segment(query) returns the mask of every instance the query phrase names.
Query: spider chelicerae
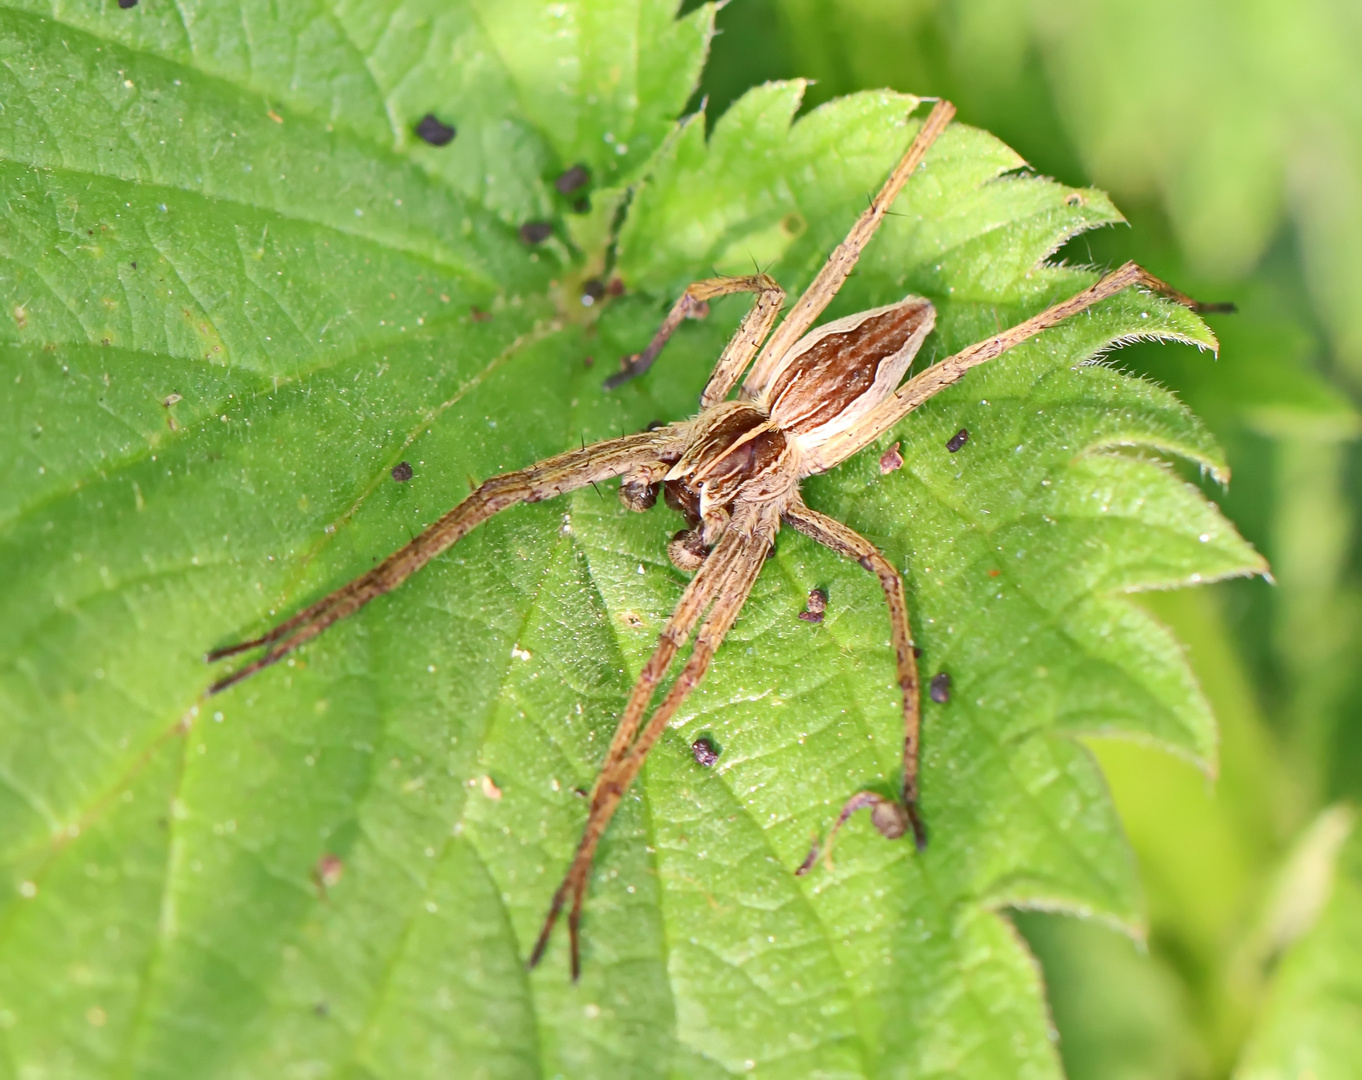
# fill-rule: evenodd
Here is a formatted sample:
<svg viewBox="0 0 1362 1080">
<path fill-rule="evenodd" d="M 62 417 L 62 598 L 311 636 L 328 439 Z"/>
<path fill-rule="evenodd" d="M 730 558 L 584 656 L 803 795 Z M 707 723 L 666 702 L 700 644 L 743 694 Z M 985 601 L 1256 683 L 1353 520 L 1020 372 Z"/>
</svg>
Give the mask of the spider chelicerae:
<svg viewBox="0 0 1362 1080">
<path fill-rule="evenodd" d="M 688 523 L 667 548 L 674 564 L 693 575 L 632 690 L 591 793 L 588 818 L 573 861 L 555 895 L 528 964 L 538 964 L 562 909 L 568 909 L 572 978 L 580 974 L 580 919 L 594 853 L 612 816 L 672 716 L 704 676 L 716 651 L 739 614 L 783 523 L 856 562 L 879 578 L 888 605 L 904 722 L 903 775 L 898 799 L 863 790 L 848 799 L 831 832 L 861 808 L 869 808 L 874 826 L 891 840 L 911 831 L 919 851 L 927 842 L 918 802 L 919 684 L 904 588 L 898 571 L 873 544 L 847 526 L 807 506 L 799 493 L 802 479 L 827 471 L 868 446 L 918 406 L 963 377 L 968 370 L 1130 286 L 1146 287 L 1200 312 L 1230 309 L 1229 305 L 1201 305 L 1129 262 L 1073 297 L 929 367 L 899 385 L 936 319 L 932 303 L 915 296 L 810 329 L 847 278 L 890 207 L 955 113 L 951 103 L 939 101 L 882 188 L 778 327 L 786 293 L 766 273 L 701 280 L 687 287 L 643 352 L 626 358 L 606 388 L 645 373 L 683 320 L 703 313 L 708 300 L 735 293 L 754 293 L 756 300 L 715 364 L 695 417 L 571 451 L 486 481 L 406 546 L 373 569 L 257 638 L 210 652 L 210 661 L 264 645 L 264 654 L 210 686 L 215 694 L 286 656 L 339 620 L 396 587 L 490 516 L 518 504 L 543 500 L 607 479 L 620 478 L 620 498 L 631 510 L 648 510 L 661 492 Z M 648 711 L 659 685 L 693 631 L 695 640 L 685 664 L 649 717 Z M 811 867 L 816 848 L 798 872 Z"/>
</svg>

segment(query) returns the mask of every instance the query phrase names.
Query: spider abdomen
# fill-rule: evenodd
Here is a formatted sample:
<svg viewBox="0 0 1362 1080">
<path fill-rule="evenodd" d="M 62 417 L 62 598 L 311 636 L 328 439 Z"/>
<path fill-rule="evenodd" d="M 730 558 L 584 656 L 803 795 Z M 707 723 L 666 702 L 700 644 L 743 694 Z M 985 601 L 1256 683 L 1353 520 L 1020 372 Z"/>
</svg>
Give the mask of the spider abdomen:
<svg viewBox="0 0 1362 1080">
<path fill-rule="evenodd" d="M 806 448 L 814 448 L 831 436 L 848 429 L 893 393 L 933 325 L 936 311 L 928 300 L 910 296 L 900 302 L 835 320 L 806 334 L 779 362 L 768 367 L 759 361 L 742 396 L 767 410 L 772 422 Z"/>
</svg>

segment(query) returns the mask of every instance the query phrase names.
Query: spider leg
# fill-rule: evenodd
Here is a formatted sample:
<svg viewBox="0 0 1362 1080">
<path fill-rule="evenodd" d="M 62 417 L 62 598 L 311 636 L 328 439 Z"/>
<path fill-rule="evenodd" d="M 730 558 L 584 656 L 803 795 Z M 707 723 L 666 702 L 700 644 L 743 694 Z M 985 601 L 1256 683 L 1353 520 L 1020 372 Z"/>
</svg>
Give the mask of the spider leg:
<svg viewBox="0 0 1362 1080">
<path fill-rule="evenodd" d="M 868 540 L 841 522 L 813 510 L 797 496 L 784 510 L 783 519 L 791 527 L 876 574 L 881 584 L 889 610 L 898 679 L 901 690 L 904 723 L 903 770 L 901 804 L 895 812 L 882 797 L 870 792 L 860 792 L 847 803 L 828 841 L 852 812 L 865 806 L 870 807 L 877 828 L 888 837 L 895 838 L 911 827 L 918 850 L 925 849 L 927 838 L 918 805 L 918 783 L 921 723 L 918 674 L 902 578 L 886 557 Z"/>
<path fill-rule="evenodd" d="M 738 616 L 765 561 L 766 554 L 779 527 L 779 518 L 772 508 L 751 508 L 750 513 L 737 516 L 701 570 L 713 574 L 708 592 L 714 604 L 699 631 L 687 662 L 636 740 L 621 739 L 621 734 L 632 735 L 639 720 L 626 733 L 626 720 L 622 720 L 609 756 L 597 779 L 587 821 L 574 858 L 554 897 L 528 962 L 531 969 L 541 961 L 559 915 L 570 900 L 569 925 L 572 979 L 576 982 L 580 973 L 580 917 L 594 854 L 605 829 L 652 748 L 681 704 L 704 676 L 716 650 Z M 641 676 L 633 697 L 642 694 L 645 705 L 654 687 Z M 655 657 L 669 648 L 665 642 L 660 644 Z"/>
<path fill-rule="evenodd" d="M 639 674 L 618 724 L 601 769 L 602 774 L 620 760 L 628 749 L 656 689 L 676 655 L 705 611 L 726 584 L 732 568 L 732 545 L 721 555 L 718 549 L 704 560 L 688 584 L 667 623 L 659 635 L 657 646 Z"/>
<path fill-rule="evenodd" d="M 1131 286 L 1139 286 L 1167 297 L 1199 313 L 1234 311 L 1233 304 L 1205 304 L 1194 300 L 1153 276 L 1133 262 L 1127 262 L 1086 289 L 1023 322 L 985 339 L 933 365 L 907 381 L 890 397 L 855 426 L 829 440 L 819 455 L 824 468 L 830 468 L 867 446 L 909 413 L 944 389 L 960 380 L 969 369 L 996 358 L 1006 351 Z"/>
<path fill-rule="evenodd" d="M 701 397 L 701 408 L 708 408 L 726 398 L 774 325 L 785 299 L 785 292 L 769 275 L 759 274 L 736 277 L 721 276 L 692 283 L 674 305 L 644 352 L 622 358 L 620 371 L 609 377 L 604 384 L 605 389 L 610 390 L 646 372 L 684 319 L 702 317 L 708 312 L 707 300 L 739 292 L 751 292 L 756 294 L 753 304 L 719 359 Z"/>
<path fill-rule="evenodd" d="M 612 478 L 644 465 L 662 466 L 660 459 L 680 456 L 687 435 L 683 425 L 673 425 L 600 443 L 553 457 L 527 468 L 491 478 L 409 543 L 367 572 L 257 638 L 211 651 L 205 659 L 212 661 L 260 646 L 271 646 L 261 657 L 213 683 L 208 692 L 211 696 L 273 664 L 339 620 L 359 610 L 363 605 L 395 588 L 486 519 L 518 503 L 541 501 L 597 481 Z"/>
<path fill-rule="evenodd" d="M 877 195 L 833 253 L 761 351 L 751 377 L 759 383 L 765 365 L 777 363 L 814 323 L 853 270 L 863 249 L 873 236 L 886 213 L 909 178 L 921 163 L 929 148 L 947 127 L 955 113 L 954 105 L 939 100 L 922 125 L 910 146 Z"/>
</svg>

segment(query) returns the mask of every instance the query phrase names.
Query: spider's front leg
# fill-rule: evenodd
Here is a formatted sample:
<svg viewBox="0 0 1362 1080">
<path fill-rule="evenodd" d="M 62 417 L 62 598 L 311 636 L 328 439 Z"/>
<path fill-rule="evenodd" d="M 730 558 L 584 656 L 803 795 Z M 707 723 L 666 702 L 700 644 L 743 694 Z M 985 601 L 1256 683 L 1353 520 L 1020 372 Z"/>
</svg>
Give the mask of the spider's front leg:
<svg viewBox="0 0 1362 1080">
<path fill-rule="evenodd" d="M 491 478 L 414 539 L 376 567 L 257 638 L 211 651 L 206 658 L 210 662 L 261 646 L 271 646 L 261 657 L 213 683 L 207 693 L 215 694 L 279 660 L 338 621 L 355 612 L 370 601 L 394 589 L 485 520 L 507 508 L 523 502 L 538 502 L 578 488 L 642 469 L 665 473 L 668 461 L 680 457 L 688 437 L 688 425 L 679 424 L 603 442 L 547 459 L 529 468 Z"/>
<path fill-rule="evenodd" d="M 580 919 L 594 855 L 602 835 L 650 751 L 681 704 L 702 679 L 716 650 L 742 609 L 779 528 L 780 520 L 773 507 L 748 505 L 735 512 L 734 522 L 692 579 L 635 684 L 594 787 L 589 814 L 573 860 L 555 895 L 527 965 L 532 968 L 541 961 L 556 922 L 564 907 L 569 905 L 569 930 L 572 979 L 580 976 Z M 635 739 L 645 710 L 670 663 L 700 617 L 712 605 L 711 611 L 698 633 L 689 659 L 640 735 Z"/>
<path fill-rule="evenodd" d="M 894 802 L 872 792 L 860 792 L 848 801 L 829 835 L 829 847 L 838 829 L 858 809 L 869 807 L 876 828 L 889 839 L 898 838 L 911 828 L 917 849 L 921 851 L 926 847 L 927 835 L 920 813 L 918 783 L 921 721 L 918 674 L 903 583 L 898 571 L 871 542 L 841 522 L 812 510 L 797 496 L 784 510 L 783 519 L 791 527 L 876 574 L 882 586 L 890 613 L 891 631 L 904 717 L 903 772 L 900 802 Z"/>
<path fill-rule="evenodd" d="M 769 275 L 759 274 L 737 277 L 721 276 L 692 283 L 675 304 L 646 348 L 640 353 L 622 358 L 621 370 L 607 379 L 604 386 L 610 390 L 646 372 L 685 318 L 703 318 L 708 312 L 708 300 L 740 292 L 756 293 L 756 299 L 719 359 L 701 397 L 701 408 L 709 408 L 727 397 L 773 327 L 784 302 L 785 292 Z"/>
<path fill-rule="evenodd" d="M 946 388 L 961 380 L 970 369 L 994 359 L 1018 345 L 1130 287 L 1143 288 L 1172 300 L 1199 314 L 1235 312 L 1235 306 L 1230 303 L 1202 303 L 1180 292 L 1133 262 L 1128 262 L 1098 280 L 1094 285 L 1018 324 L 980 341 L 924 370 L 906 382 L 873 411 L 851 428 L 834 436 L 820 448 L 819 471 L 825 471 L 855 454 L 891 428 L 909 413 Z"/>
</svg>

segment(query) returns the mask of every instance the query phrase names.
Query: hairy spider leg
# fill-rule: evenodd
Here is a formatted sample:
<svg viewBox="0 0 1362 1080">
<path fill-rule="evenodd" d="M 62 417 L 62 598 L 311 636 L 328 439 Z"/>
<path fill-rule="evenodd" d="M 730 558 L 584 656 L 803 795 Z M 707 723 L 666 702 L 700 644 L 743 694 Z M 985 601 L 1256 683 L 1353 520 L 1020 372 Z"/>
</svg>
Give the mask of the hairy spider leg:
<svg viewBox="0 0 1362 1080">
<path fill-rule="evenodd" d="M 761 350 L 749 379 L 757 386 L 769 381 L 769 368 L 779 363 L 785 355 L 808 330 L 834 297 L 854 268 L 864 248 L 874 235 L 898 194 L 922 162 L 931 146 L 948 126 L 955 113 L 954 105 L 939 100 L 923 123 L 905 154 L 870 204 L 852 227 L 847 236 L 832 253 L 820 271 Z"/>
<path fill-rule="evenodd" d="M 704 677 L 714 654 L 738 616 L 763 565 L 780 524 L 778 503 L 748 504 L 738 509 L 726 532 L 697 575 L 711 573 L 713 606 L 696 636 L 692 652 L 664 698 L 637 739 L 602 768 L 594 789 L 588 818 L 572 863 L 555 895 L 527 965 L 532 968 L 541 961 L 556 921 L 570 898 L 569 931 L 572 977 L 575 982 L 580 976 L 580 917 L 594 855 L 603 833 L 648 754 L 681 704 Z M 675 653 L 675 646 L 663 641 L 655 654 Z M 652 683 L 645 692 L 651 697 Z M 635 692 L 643 685 L 641 677 Z"/>
<path fill-rule="evenodd" d="M 797 494 L 783 510 L 783 520 L 791 527 L 841 555 L 853 560 L 878 577 L 889 611 L 898 682 L 901 689 L 904 730 L 901 805 L 896 816 L 889 806 L 879 806 L 886 800 L 867 792 L 857 793 L 848 803 L 829 837 L 829 846 L 837 830 L 854 809 L 869 805 L 876 813 L 876 827 L 892 839 L 911 828 L 918 851 L 926 849 L 927 837 L 919 809 L 918 783 L 921 721 L 918 672 L 913 646 L 908 608 L 901 575 L 875 545 L 845 524 L 809 508 Z"/>
<path fill-rule="evenodd" d="M 209 662 L 260 646 L 272 645 L 264 655 L 214 683 L 207 692 L 213 695 L 273 664 L 339 620 L 350 615 L 375 598 L 389 592 L 488 518 L 514 505 L 525 502 L 536 502 L 643 467 L 665 472 L 667 458 L 674 460 L 684 451 L 688 426 L 682 423 L 602 442 L 553 457 L 527 468 L 491 478 L 414 539 L 376 567 L 257 638 L 211 651 L 206 658 Z"/>
<path fill-rule="evenodd" d="M 984 339 L 933 365 L 907 381 L 890 397 L 855 426 L 828 441 L 825 469 L 831 468 L 857 453 L 891 428 L 909 413 L 943 390 L 957 382 L 972 368 L 996 358 L 1010 349 L 1131 286 L 1140 286 L 1167 297 L 1197 313 L 1234 312 L 1234 304 L 1198 302 L 1155 277 L 1133 262 L 1127 262 L 1077 294 L 1002 332 Z"/>
<path fill-rule="evenodd" d="M 742 277 L 717 277 L 695 282 L 679 298 L 644 351 L 622 359 L 622 369 L 604 382 L 608 391 L 648 370 L 684 318 L 702 317 L 708 299 L 739 292 L 757 292 L 753 306 L 719 359 L 701 398 L 702 407 L 713 406 L 727 397 L 758 350 L 757 369 L 777 363 L 823 311 L 849 275 L 897 195 L 955 114 L 955 107 L 947 101 L 938 101 L 891 175 L 774 334 L 768 340 L 785 298 L 784 291 L 765 273 Z"/>
<path fill-rule="evenodd" d="M 708 408 L 726 398 L 774 325 L 785 299 L 784 290 L 766 273 L 745 276 L 720 276 L 691 283 L 676 302 L 643 352 L 622 358 L 620 371 L 609 377 L 604 384 L 605 390 L 611 390 L 647 371 L 685 318 L 702 318 L 708 311 L 707 300 L 741 292 L 756 293 L 752 307 L 723 351 L 701 396 L 701 408 Z"/>
<path fill-rule="evenodd" d="M 627 751 L 657 688 L 677 653 L 684 645 L 695 625 L 726 583 L 732 564 L 711 554 L 702 562 L 698 571 L 690 580 L 664 628 L 659 635 L 658 645 L 642 669 L 619 721 L 598 777 L 621 760 Z"/>
</svg>

